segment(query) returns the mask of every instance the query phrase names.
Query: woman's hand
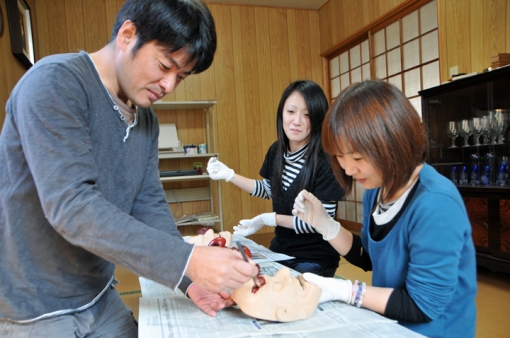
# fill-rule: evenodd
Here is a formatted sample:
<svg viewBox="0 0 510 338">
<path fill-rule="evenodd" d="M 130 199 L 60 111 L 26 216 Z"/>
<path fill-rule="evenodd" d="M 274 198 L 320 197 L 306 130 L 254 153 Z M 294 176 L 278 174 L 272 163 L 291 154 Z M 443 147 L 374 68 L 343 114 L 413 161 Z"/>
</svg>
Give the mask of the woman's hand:
<svg viewBox="0 0 510 338">
<path fill-rule="evenodd" d="M 296 216 L 308 224 L 311 225 L 323 236 L 324 240 L 328 241 L 336 237 L 340 230 L 340 223 L 334 220 L 327 212 L 319 199 L 318 199 L 312 194 L 305 190 L 302 190 L 298 195 L 295 200 L 292 212 L 294 216 Z"/>
<path fill-rule="evenodd" d="M 305 280 L 315 285 L 320 288 L 322 292 L 320 299 L 320 303 L 332 300 L 339 300 L 343 302 L 348 304 L 352 304 L 352 282 L 349 280 L 330 278 L 323 277 L 312 273 L 307 272 L 302 275 Z"/>
<path fill-rule="evenodd" d="M 275 212 L 271 213 L 264 213 L 257 216 L 251 219 L 247 220 L 241 220 L 239 225 L 233 227 L 234 233 L 245 237 L 255 233 L 259 230 L 265 225 L 270 226 L 276 226 L 276 213 Z"/>
<path fill-rule="evenodd" d="M 235 176 L 235 174 L 234 170 L 228 167 L 217 159 L 216 157 L 211 157 L 208 162 L 207 169 L 207 171 L 211 179 L 216 180 L 224 179 L 227 183 L 228 182 Z"/>
</svg>

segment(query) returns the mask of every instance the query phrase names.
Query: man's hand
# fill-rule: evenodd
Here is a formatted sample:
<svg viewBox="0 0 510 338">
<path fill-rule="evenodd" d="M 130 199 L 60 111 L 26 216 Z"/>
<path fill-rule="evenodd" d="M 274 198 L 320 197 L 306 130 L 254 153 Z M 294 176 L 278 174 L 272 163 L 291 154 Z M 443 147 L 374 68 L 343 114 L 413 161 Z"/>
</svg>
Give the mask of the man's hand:
<svg viewBox="0 0 510 338">
<path fill-rule="evenodd" d="M 251 219 L 247 220 L 241 220 L 239 225 L 233 227 L 234 233 L 245 237 L 255 233 L 259 230 L 265 225 L 272 226 L 276 226 L 276 213 L 275 212 L 271 213 L 264 213 L 257 216 Z"/>
<path fill-rule="evenodd" d="M 211 179 L 216 180 L 224 179 L 227 183 L 228 182 L 235 176 L 235 173 L 233 169 L 231 169 L 221 162 L 215 157 L 211 157 L 208 162 L 207 169 L 207 171 Z"/>
<path fill-rule="evenodd" d="M 311 273 L 306 272 L 302 275 L 305 280 L 319 287 L 322 291 L 320 299 L 320 303 L 332 300 L 339 300 L 348 304 L 352 304 L 352 283 L 350 280 L 346 280 L 333 278 L 328 278 L 324 277 Z"/>
<path fill-rule="evenodd" d="M 295 200 L 292 212 L 293 215 L 298 217 L 306 223 L 313 226 L 318 232 L 322 234 L 323 238 L 328 241 L 336 237 L 340 230 L 340 223 L 334 220 L 327 212 L 319 199 L 318 199 L 312 194 L 305 190 L 302 190 L 298 195 Z"/>
<path fill-rule="evenodd" d="M 245 262 L 242 258 L 241 253 L 236 251 L 221 247 L 195 246 L 185 273 L 193 282 L 213 293 L 226 292 L 239 288 L 250 279 L 258 274 L 258 269 L 254 262 Z"/>
<path fill-rule="evenodd" d="M 232 306 L 235 302 L 230 298 L 230 294 L 227 292 L 214 293 L 210 292 L 205 289 L 194 283 L 189 287 L 188 291 L 188 295 L 193 301 L 197 307 L 207 314 L 214 317 L 216 313 L 224 308 Z"/>
</svg>

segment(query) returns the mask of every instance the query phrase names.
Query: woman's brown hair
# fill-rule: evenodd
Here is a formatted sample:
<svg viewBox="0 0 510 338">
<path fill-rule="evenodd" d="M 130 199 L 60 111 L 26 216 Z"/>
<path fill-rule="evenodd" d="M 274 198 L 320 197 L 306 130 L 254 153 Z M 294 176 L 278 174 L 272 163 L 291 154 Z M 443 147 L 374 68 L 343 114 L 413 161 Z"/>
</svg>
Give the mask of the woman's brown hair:
<svg viewBox="0 0 510 338">
<path fill-rule="evenodd" d="M 326 115 L 323 125 L 322 140 L 324 150 L 330 157 L 335 176 L 348 196 L 353 188 L 353 177 L 346 175 L 335 157 L 340 154 L 340 145 L 344 146 L 350 153 L 358 153 L 380 172 L 383 183 L 381 190 L 381 202 L 385 202 L 407 183 L 416 167 L 426 160 L 428 148 L 428 139 L 427 134 L 418 114 L 409 101 L 398 88 L 388 83 L 378 80 L 368 80 L 353 84 L 346 88 L 336 99 Z"/>
</svg>

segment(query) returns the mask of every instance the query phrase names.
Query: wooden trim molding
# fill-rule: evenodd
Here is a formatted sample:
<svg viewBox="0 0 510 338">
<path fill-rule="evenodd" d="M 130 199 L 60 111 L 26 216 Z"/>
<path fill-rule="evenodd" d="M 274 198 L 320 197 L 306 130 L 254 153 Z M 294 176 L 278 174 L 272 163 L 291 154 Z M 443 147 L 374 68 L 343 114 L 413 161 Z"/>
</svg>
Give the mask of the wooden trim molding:
<svg viewBox="0 0 510 338">
<path fill-rule="evenodd" d="M 409 0 L 397 6 L 383 16 L 364 27 L 325 52 L 320 55 L 328 60 L 338 55 L 342 52 L 360 43 L 368 38 L 369 32 L 376 31 L 394 22 L 431 1 L 432 0 Z"/>
</svg>

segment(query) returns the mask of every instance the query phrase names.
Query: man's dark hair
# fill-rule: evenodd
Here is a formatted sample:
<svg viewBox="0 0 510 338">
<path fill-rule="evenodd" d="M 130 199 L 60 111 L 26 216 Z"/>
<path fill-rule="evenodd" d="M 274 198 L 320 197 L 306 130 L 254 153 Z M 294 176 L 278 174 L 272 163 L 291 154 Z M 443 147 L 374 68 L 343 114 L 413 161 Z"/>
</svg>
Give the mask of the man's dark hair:
<svg viewBox="0 0 510 338">
<path fill-rule="evenodd" d="M 155 41 L 157 45 L 167 49 L 170 54 L 183 48 L 189 56 L 188 63 L 195 62 L 192 73 L 200 73 L 209 68 L 213 60 L 217 42 L 214 20 L 207 6 L 200 0 L 127 0 L 123 5 L 117 15 L 113 29 L 112 40 L 116 37 L 120 28 L 125 21 L 129 20 L 135 24 L 137 31 L 137 43 L 132 52 L 133 56 L 145 44 L 151 41 Z"/>
</svg>

